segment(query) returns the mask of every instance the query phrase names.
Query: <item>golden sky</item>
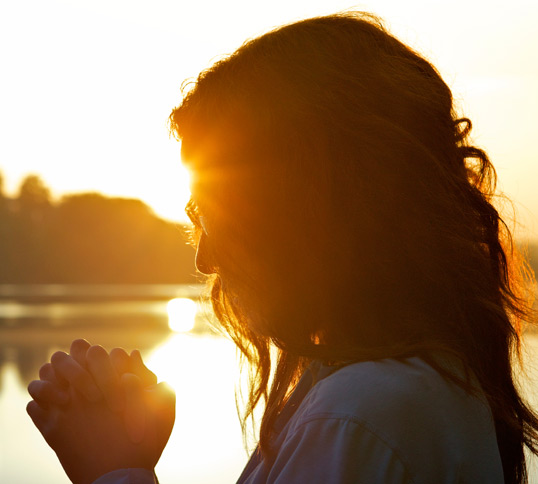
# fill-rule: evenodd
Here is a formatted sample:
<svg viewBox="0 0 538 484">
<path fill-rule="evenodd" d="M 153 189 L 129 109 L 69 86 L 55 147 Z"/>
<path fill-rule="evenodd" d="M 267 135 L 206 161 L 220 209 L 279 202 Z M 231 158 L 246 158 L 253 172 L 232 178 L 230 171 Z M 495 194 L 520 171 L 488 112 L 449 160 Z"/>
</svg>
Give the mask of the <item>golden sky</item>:
<svg viewBox="0 0 538 484">
<path fill-rule="evenodd" d="M 538 238 L 538 28 L 538 3 L 533 0 L 494 1 L 372 0 L 358 4 L 337 0 L 208 1 L 156 0 L 6 0 L 0 3 L 0 165 L 9 193 L 14 193 L 21 177 L 30 172 L 40 174 L 56 195 L 78 191 L 96 190 L 108 194 L 141 198 L 166 218 L 181 219 L 187 193 L 186 176 L 180 165 L 179 145 L 168 137 L 166 121 L 171 108 L 179 102 L 181 81 L 195 75 L 219 56 L 231 52 L 245 40 L 283 23 L 349 8 L 371 11 L 383 17 L 394 34 L 433 61 L 453 90 L 462 111 L 473 120 L 475 142 L 488 151 L 498 171 L 501 189 L 515 201 L 518 214 L 532 236 Z"/>
</svg>

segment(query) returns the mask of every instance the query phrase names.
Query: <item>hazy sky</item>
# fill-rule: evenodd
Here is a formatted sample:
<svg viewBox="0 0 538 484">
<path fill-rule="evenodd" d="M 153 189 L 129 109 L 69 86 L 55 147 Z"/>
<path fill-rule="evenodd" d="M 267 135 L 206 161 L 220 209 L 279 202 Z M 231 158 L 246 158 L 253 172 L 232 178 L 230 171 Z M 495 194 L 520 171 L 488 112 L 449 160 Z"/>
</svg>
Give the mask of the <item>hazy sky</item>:
<svg viewBox="0 0 538 484">
<path fill-rule="evenodd" d="M 462 111 L 473 120 L 475 142 L 488 151 L 498 171 L 501 189 L 516 202 L 517 213 L 534 237 L 538 237 L 538 2 L 533 0 L 493 1 L 379 0 L 353 4 L 347 1 L 286 0 L 258 1 L 107 0 L 1 0 L 0 7 L 0 164 L 9 192 L 14 193 L 22 176 L 30 172 L 41 175 L 57 196 L 68 192 L 96 190 L 109 194 L 143 198 L 162 216 L 180 218 L 186 197 L 185 175 L 180 166 L 179 145 L 168 137 L 166 121 L 171 108 L 179 102 L 181 81 L 195 75 L 219 56 L 231 52 L 245 40 L 282 23 L 352 7 L 376 13 L 385 19 L 392 32 L 432 60 L 453 90 Z"/>
</svg>

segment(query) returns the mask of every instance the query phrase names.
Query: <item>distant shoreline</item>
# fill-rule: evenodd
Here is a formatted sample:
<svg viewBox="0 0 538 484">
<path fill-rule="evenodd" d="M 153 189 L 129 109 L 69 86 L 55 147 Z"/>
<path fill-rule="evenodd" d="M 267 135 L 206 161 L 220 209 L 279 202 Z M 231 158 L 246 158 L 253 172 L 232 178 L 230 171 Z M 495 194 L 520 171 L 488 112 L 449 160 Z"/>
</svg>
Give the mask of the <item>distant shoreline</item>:
<svg viewBox="0 0 538 484">
<path fill-rule="evenodd" d="M 194 299 L 199 299 L 205 286 L 201 284 L 0 284 L 0 303 L 7 300 L 32 303 L 55 302 L 91 302 L 114 301 L 164 301 L 179 297 Z"/>
</svg>

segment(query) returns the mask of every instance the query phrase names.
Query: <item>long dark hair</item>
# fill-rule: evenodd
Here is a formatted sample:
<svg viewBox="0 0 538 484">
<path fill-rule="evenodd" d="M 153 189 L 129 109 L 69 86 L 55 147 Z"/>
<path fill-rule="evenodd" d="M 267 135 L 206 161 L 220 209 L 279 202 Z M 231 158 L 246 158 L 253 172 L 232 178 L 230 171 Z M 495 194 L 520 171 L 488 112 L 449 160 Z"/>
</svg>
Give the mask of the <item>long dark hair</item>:
<svg viewBox="0 0 538 484">
<path fill-rule="evenodd" d="M 280 28 L 248 42 L 230 56 L 203 72 L 170 117 L 171 129 L 182 141 L 182 156 L 194 172 L 192 217 L 201 212 L 211 227 L 207 239 L 213 261 L 212 302 L 217 317 L 251 365 L 251 384 L 243 424 L 260 401 L 266 400 L 259 441 L 262 452 L 270 457 L 273 423 L 305 367 L 315 358 L 338 365 L 361 360 L 419 355 L 435 366 L 434 353 L 443 350 L 457 356 L 478 380 L 492 410 L 506 482 L 525 482 L 524 445 L 536 453 L 538 420 L 514 386 L 512 364 L 519 354 L 521 325 L 530 315 L 524 264 L 513 246 L 510 233 L 493 204 L 496 176 L 487 154 L 470 143 L 471 120 L 456 115 L 450 90 L 430 63 L 388 33 L 377 18 L 363 13 L 347 13 L 305 20 Z M 438 370 L 471 392 L 470 380 Z M 271 358 L 272 344 L 277 348 L 276 358 Z"/>
</svg>

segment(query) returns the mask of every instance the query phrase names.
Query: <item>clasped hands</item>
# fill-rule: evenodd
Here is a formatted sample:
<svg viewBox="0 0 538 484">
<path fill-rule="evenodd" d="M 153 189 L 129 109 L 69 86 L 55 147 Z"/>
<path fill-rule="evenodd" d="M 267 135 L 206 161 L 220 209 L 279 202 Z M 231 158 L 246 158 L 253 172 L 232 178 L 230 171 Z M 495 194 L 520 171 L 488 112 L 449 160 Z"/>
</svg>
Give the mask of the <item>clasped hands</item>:
<svg viewBox="0 0 538 484">
<path fill-rule="evenodd" d="M 144 468 L 153 470 L 169 438 L 175 418 L 175 393 L 164 383 L 157 384 L 157 378 L 144 364 L 138 351 L 133 351 L 129 356 L 123 349 L 115 348 L 109 354 L 100 346 L 91 346 L 86 340 L 75 340 L 71 346 L 69 354 L 58 352 L 53 355 L 50 362 L 43 365 L 39 372 L 40 379 L 30 382 L 28 390 L 33 399 L 27 406 L 28 413 L 48 444 L 56 453 L 68 477 L 76 484 L 90 484 L 99 477 L 113 470 L 123 468 Z"/>
</svg>

